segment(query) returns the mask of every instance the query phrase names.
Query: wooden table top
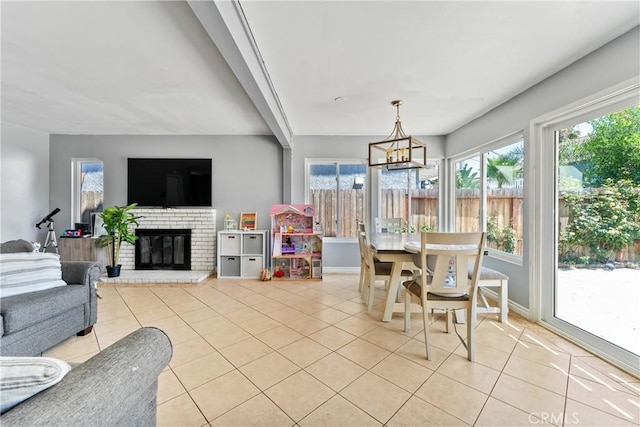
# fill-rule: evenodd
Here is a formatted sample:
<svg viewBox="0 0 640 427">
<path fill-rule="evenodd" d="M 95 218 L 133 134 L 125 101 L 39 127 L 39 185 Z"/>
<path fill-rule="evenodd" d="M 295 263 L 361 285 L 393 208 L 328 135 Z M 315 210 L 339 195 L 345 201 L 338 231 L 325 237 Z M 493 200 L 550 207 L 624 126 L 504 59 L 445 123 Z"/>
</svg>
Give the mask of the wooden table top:
<svg viewBox="0 0 640 427">
<path fill-rule="evenodd" d="M 420 233 L 371 233 L 369 240 L 370 244 L 376 252 L 396 253 L 407 252 L 404 247 L 407 242 L 414 241 L 420 242 Z"/>
</svg>

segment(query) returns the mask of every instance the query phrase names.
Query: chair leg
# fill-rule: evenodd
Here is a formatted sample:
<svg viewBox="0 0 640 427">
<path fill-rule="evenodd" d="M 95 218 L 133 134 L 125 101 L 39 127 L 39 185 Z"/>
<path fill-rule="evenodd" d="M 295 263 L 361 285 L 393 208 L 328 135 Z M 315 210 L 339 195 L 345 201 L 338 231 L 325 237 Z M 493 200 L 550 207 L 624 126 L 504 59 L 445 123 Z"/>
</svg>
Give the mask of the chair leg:
<svg viewBox="0 0 640 427">
<path fill-rule="evenodd" d="M 430 326 L 428 322 L 428 313 L 427 308 L 423 305 L 422 309 L 424 329 L 425 344 L 427 360 L 432 360 L 430 341 L 430 335 L 429 328 Z"/>
<path fill-rule="evenodd" d="M 361 292 L 363 291 L 365 281 L 365 277 L 366 273 L 365 272 L 365 266 L 361 261 L 361 267 L 359 280 L 358 291 Z"/>
<path fill-rule="evenodd" d="M 366 285 L 368 287 L 367 300 L 367 314 L 370 314 L 373 308 L 373 304 L 375 296 L 375 288 L 376 280 L 374 276 L 373 278 L 369 278 Z"/>
<path fill-rule="evenodd" d="M 476 311 L 470 308 L 466 310 L 467 312 L 467 342 L 468 360 L 472 362 L 475 360 L 475 339 L 474 335 L 475 333 L 474 322 L 475 324 Z"/>
<path fill-rule="evenodd" d="M 362 300 L 366 305 L 367 301 L 368 281 L 368 273 L 366 270 L 363 274 L 363 283 L 361 291 L 361 296 Z"/>
<path fill-rule="evenodd" d="M 500 319 L 501 323 L 508 323 L 508 313 L 509 309 L 508 302 L 508 282 L 503 281 L 498 291 L 498 296 L 500 303 Z"/>
<path fill-rule="evenodd" d="M 405 325 L 404 330 L 405 332 L 409 332 L 411 328 L 411 306 L 412 296 L 411 292 L 405 291 L 405 312 L 404 323 Z"/>
</svg>

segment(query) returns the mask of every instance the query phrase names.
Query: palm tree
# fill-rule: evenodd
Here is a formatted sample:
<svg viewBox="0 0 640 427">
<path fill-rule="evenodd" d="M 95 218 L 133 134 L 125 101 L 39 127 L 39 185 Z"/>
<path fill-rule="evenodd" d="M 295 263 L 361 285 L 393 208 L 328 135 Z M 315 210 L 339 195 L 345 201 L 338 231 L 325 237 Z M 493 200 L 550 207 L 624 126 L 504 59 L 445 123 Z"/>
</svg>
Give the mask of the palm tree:
<svg viewBox="0 0 640 427">
<path fill-rule="evenodd" d="M 523 146 L 518 146 L 507 153 L 487 159 L 487 179 L 497 184 L 500 189 L 506 184 L 511 184 L 522 175 L 523 169 L 522 161 L 523 159 Z"/>
<path fill-rule="evenodd" d="M 480 180 L 477 172 L 472 171 L 466 162 L 462 168 L 456 171 L 456 189 L 478 189 L 480 185 Z"/>
</svg>

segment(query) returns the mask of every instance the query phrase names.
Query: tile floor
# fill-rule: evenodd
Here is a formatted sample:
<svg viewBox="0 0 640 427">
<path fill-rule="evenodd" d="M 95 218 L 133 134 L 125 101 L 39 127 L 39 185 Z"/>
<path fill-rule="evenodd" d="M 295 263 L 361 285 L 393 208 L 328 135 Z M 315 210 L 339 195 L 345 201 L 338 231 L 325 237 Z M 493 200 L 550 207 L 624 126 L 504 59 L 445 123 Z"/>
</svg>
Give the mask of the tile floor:
<svg viewBox="0 0 640 427">
<path fill-rule="evenodd" d="M 158 426 L 447 426 L 451 425 L 498 426 L 542 425 L 627 426 L 640 425 L 640 382 L 548 331 L 511 313 L 509 324 L 497 323 L 495 315 L 480 318 L 477 327 L 477 362 L 467 362 L 466 353 L 455 334 L 444 334 L 442 319 L 437 319 L 432 327 L 434 360 L 426 361 L 420 315 L 414 315 L 411 333 L 403 333 L 403 316 L 396 316 L 388 323 L 379 322 L 380 311 L 367 315 L 357 289 L 358 275 L 333 275 L 312 282 L 262 282 L 255 280 L 210 279 L 199 285 L 101 286 L 98 321 L 91 335 L 71 338 L 45 354 L 79 363 L 141 326 L 156 326 L 167 332 L 174 345 L 173 358 L 158 380 Z M 378 310 L 385 290 L 376 289 Z"/>
</svg>

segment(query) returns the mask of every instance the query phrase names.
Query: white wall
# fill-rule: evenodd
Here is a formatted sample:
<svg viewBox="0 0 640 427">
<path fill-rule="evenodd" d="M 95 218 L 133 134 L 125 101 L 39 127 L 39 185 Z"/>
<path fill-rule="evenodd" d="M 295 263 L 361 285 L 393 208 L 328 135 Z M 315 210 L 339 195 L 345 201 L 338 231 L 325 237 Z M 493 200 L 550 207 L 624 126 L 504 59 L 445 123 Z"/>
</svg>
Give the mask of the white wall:
<svg viewBox="0 0 640 427">
<path fill-rule="evenodd" d="M 0 156 L 0 241 L 19 239 L 44 242 L 46 235 L 46 229 L 38 230 L 34 225 L 51 212 L 52 208 L 49 203 L 49 134 L 6 123 L 1 124 Z M 56 214 L 53 220 L 59 219 Z"/>
<path fill-rule="evenodd" d="M 281 145 L 271 136 L 103 136 L 51 135 L 51 184 L 50 203 L 63 209 L 59 224 L 71 227 L 70 205 L 71 201 L 71 162 L 74 157 L 93 157 L 102 159 L 104 163 L 105 206 L 124 205 L 127 201 L 127 157 L 152 157 L 213 158 L 212 203 L 217 212 L 217 229 L 223 229 L 223 219 L 226 212 L 238 219 L 241 211 L 258 212 L 258 228 L 267 230 L 270 225 L 269 210 L 271 205 L 279 203 L 282 198 Z"/>
<path fill-rule="evenodd" d="M 640 26 L 632 30 L 519 95 L 447 136 L 445 148 L 446 157 L 451 157 L 470 150 L 474 147 L 519 130 L 524 130 L 525 146 L 525 153 L 530 153 L 529 126 L 532 119 L 587 97 L 593 94 L 640 75 Z M 532 192 L 530 183 L 525 189 L 524 212 L 525 245 L 522 267 L 485 257 L 485 265 L 502 271 L 510 276 L 508 297 L 524 307 L 529 307 L 529 286 L 528 282 L 530 261 L 530 255 L 527 245 L 530 237 L 528 231 L 535 223 L 536 219 L 532 217 L 534 211 L 531 202 Z M 533 172 L 525 167 L 525 181 Z"/>
</svg>

